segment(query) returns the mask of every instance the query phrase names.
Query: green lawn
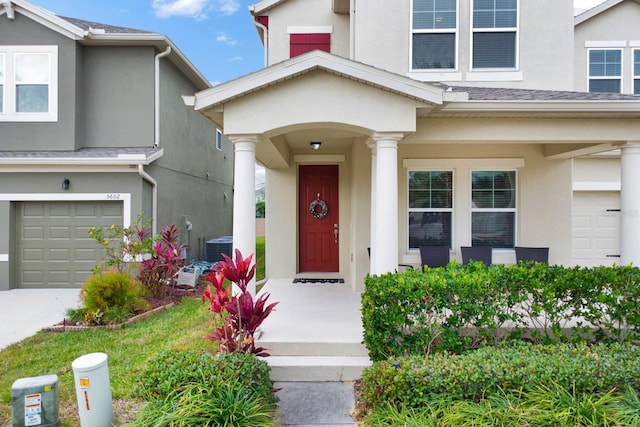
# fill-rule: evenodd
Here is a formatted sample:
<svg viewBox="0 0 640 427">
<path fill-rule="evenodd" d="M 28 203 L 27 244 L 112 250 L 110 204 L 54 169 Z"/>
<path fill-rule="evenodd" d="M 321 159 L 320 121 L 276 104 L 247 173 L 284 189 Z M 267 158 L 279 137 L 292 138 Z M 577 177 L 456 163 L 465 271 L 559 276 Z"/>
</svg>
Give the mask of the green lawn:
<svg viewBox="0 0 640 427">
<path fill-rule="evenodd" d="M 256 280 L 259 281 L 265 278 L 265 236 L 258 236 L 256 239 L 256 254 L 255 259 L 257 263 L 256 272 Z"/>
<path fill-rule="evenodd" d="M 56 333 L 50 332 L 40 332 L 33 336 L 0 351 L 0 425 L 10 425 L 11 411 L 11 387 L 14 381 L 18 379 L 42 375 L 57 374 L 59 378 L 60 409 L 62 426 L 78 426 L 77 414 L 69 409 L 76 401 L 71 364 L 77 357 L 94 352 L 105 352 L 109 358 L 108 363 L 113 399 L 129 398 L 134 387 L 136 374 L 144 369 L 148 360 L 153 357 L 162 349 L 213 349 L 214 344 L 202 338 L 212 327 L 206 305 L 202 303 L 198 294 L 197 298 L 187 298 L 179 305 L 125 328 L 114 330 L 81 331 Z"/>
</svg>

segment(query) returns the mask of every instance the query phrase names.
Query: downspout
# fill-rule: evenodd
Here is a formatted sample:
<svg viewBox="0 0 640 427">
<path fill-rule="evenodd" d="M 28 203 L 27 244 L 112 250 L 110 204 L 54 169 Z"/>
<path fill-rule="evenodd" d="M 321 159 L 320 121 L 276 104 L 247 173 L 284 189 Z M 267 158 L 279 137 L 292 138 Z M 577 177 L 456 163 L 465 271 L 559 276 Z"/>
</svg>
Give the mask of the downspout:
<svg viewBox="0 0 640 427">
<path fill-rule="evenodd" d="M 154 92 L 154 148 L 158 148 L 160 145 L 160 59 L 170 54 L 172 49 L 169 45 L 165 50 L 155 56 L 154 83 L 155 83 Z M 157 181 L 146 172 L 143 165 L 139 164 L 138 167 L 138 172 L 141 177 L 152 185 L 152 234 L 157 235 L 157 213 L 158 207 L 157 198 Z"/>
<path fill-rule="evenodd" d="M 141 177 L 152 185 L 152 235 L 156 236 L 157 232 L 157 181 L 150 175 L 144 170 L 144 166 L 140 163 L 138 166 L 138 172 Z"/>
<path fill-rule="evenodd" d="M 268 67 L 269 65 L 269 56 L 268 54 L 269 44 L 268 27 L 259 22 L 257 16 L 254 16 L 254 23 L 257 27 L 261 28 L 263 32 L 264 42 L 264 68 Z"/>
<path fill-rule="evenodd" d="M 154 80 L 155 78 L 154 101 L 154 123 L 155 127 L 154 132 L 154 147 L 157 148 L 160 146 L 160 67 L 160 59 L 170 54 L 171 52 L 171 48 L 169 45 L 164 51 L 160 53 L 155 56 L 155 69 Z"/>
<path fill-rule="evenodd" d="M 356 45 L 355 39 L 356 35 L 356 0 L 350 0 L 350 59 L 356 61 L 356 51 L 355 53 Z"/>
</svg>

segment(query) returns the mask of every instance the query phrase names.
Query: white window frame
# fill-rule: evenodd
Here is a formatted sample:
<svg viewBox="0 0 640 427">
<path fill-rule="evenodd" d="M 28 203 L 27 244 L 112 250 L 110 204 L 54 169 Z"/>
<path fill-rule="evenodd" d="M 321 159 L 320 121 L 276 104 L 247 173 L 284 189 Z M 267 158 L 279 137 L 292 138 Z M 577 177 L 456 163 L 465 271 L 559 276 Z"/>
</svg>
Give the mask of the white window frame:
<svg viewBox="0 0 640 427">
<path fill-rule="evenodd" d="M 460 16 L 460 4 L 459 0 L 456 0 L 456 19 L 455 28 L 421 29 L 413 29 L 414 1 L 411 0 L 410 7 L 411 13 L 410 11 L 411 20 L 409 42 L 409 67 L 410 73 L 425 73 L 442 74 L 442 77 L 437 80 L 447 80 L 446 74 L 457 72 L 459 65 L 458 55 L 459 53 L 459 38 Z M 453 32 L 455 40 L 454 45 L 454 68 L 413 68 L 413 38 L 414 34 L 452 34 Z M 460 76 L 452 78 L 454 80 L 460 80 Z"/>
<path fill-rule="evenodd" d="M 471 1 L 469 16 L 471 32 L 470 30 L 469 51 L 470 55 L 469 60 L 470 70 L 473 72 L 490 72 L 511 71 L 515 71 L 519 70 L 520 32 L 519 28 L 521 7 L 520 6 L 520 0 L 516 0 L 516 27 L 474 28 L 474 0 Z M 489 33 L 492 32 L 515 32 L 515 49 L 514 54 L 515 56 L 514 67 L 499 67 L 475 68 L 473 58 L 474 60 L 474 35 L 477 33 Z M 521 80 L 523 76 L 519 75 L 515 75 L 513 80 Z M 477 79 L 482 81 L 482 78 Z"/>
<path fill-rule="evenodd" d="M 216 148 L 217 150 L 221 151 L 223 150 L 222 145 L 223 134 L 221 130 L 220 129 L 216 129 L 216 138 L 215 142 Z"/>
<path fill-rule="evenodd" d="M 2 87 L 2 91 L 0 94 L 0 116 L 3 115 L 6 108 L 6 104 L 5 100 L 6 94 L 6 87 L 5 83 L 6 77 L 5 78 L 6 72 L 6 65 L 5 67 L 6 59 L 5 61 L 6 55 L 4 52 L 0 51 L 0 87 Z"/>
<path fill-rule="evenodd" d="M 506 247 L 502 248 L 498 247 L 494 247 L 494 249 L 513 249 L 517 244 L 518 206 L 519 191 L 518 180 L 518 170 L 513 168 L 474 168 L 469 170 L 469 204 L 470 208 L 469 223 L 469 233 L 470 243 L 473 243 L 473 214 L 477 212 L 491 213 L 492 212 L 510 212 L 514 213 L 513 236 L 513 247 Z M 515 176 L 514 188 L 515 192 L 515 202 L 513 208 L 478 208 L 473 206 L 473 172 L 514 172 Z"/>
<path fill-rule="evenodd" d="M 406 188 L 407 194 L 406 198 L 407 204 L 406 216 L 407 220 L 407 245 L 406 250 L 410 252 L 419 250 L 419 248 L 410 248 L 410 223 L 409 218 L 411 213 L 416 212 L 451 212 L 451 224 L 450 249 L 455 250 L 455 205 L 456 183 L 456 174 L 454 168 L 411 168 L 407 170 L 407 183 Z M 451 179 L 452 183 L 451 192 L 452 193 L 451 208 L 412 208 L 409 206 L 410 200 L 410 174 L 413 172 L 448 172 L 452 175 Z"/>
<path fill-rule="evenodd" d="M 591 47 L 587 49 L 587 59 L 586 64 L 587 68 L 586 72 L 587 76 L 587 91 L 591 92 L 590 87 L 591 80 L 613 80 L 618 79 L 620 82 L 619 88 L 621 89 L 616 93 L 623 93 L 624 83 L 623 79 L 624 71 L 624 49 L 621 47 Z M 620 52 L 620 76 L 591 76 L 591 51 L 616 51 Z"/>
<path fill-rule="evenodd" d="M 0 121 L 7 122 L 54 122 L 58 120 L 58 46 L 52 45 L 46 46 L 0 46 L 0 52 L 4 57 L 4 74 L 3 109 L 0 113 Z M 16 112 L 16 104 L 15 58 L 17 54 L 46 54 L 49 56 L 48 107 L 48 111 L 44 112 Z"/>
<path fill-rule="evenodd" d="M 632 51 L 632 68 L 633 80 L 632 84 L 631 93 L 638 95 L 640 95 L 640 90 L 637 94 L 635 90 L 635 85 L 636 81 L 640 81 L 640 48 L 633 48 Z M 636 71 L 636 69 L 636 55 L 638 55 L 638 66 Z"/>
</svg>

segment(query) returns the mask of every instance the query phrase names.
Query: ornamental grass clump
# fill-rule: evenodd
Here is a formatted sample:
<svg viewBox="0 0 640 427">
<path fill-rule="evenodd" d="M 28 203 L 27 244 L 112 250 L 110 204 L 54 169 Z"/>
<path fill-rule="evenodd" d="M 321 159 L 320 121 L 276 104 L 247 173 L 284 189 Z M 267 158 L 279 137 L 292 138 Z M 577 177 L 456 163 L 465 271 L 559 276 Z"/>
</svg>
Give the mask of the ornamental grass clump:
<svg viewBox="0 0 640 427">
<path fill-rule="evenodd" d="M 255 346 L 254 335 L 256 331 L 278 303 L 266 304 L 270 294 L 264 293 L 255 299 L 246 288 L 254 276 L 256 265 L 251 265 L 253 255 L 249 255 L 245 260 L 239 250 L 236 250 L 236 262 L 225 254 L 222 254 L 224 261 L 220 261 L 206 279 L 209 283 L 205 292 L 202 297 L 203 304 L 208 301 L 209 305 L 209 311 L 213 313 L 213 318 L 218 318 L 222 320 L 222 325 L 204 337 L 219 344 L 219 351 L 223 353 L 232 353 L 237 352 L 253 354 L 257 356 L 265 357 L 269 355 L 264 348 Z M 225 284 L 225 279 L 236 285 L 239 291 L 234 294 L 232 286 Z"/>
</svg>

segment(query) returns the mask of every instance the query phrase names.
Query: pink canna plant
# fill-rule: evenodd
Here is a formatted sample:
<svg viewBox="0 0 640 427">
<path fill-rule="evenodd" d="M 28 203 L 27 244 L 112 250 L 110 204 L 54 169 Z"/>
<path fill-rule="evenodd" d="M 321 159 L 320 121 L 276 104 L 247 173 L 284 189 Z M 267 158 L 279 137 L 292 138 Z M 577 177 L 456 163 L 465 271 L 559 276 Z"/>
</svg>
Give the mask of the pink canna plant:
<svg viewBox="0 0 640 427">
<path fill-rule="evenodd" d="M 235 249 L 236 262 L 223 253 L 224 261 L 220 261 L 207 278 L 208 283 L 207 288 L 202 297 L 203 303 L 209 302 L 209 311 L 213 313 L 214 318 L 218 316 L 223 320 L 223 325 L 205 336 L 208 340 L 219 343 L 220 352 L 229 353 L 238 352 L 255 354 L 257 356 L 265 357 L 269 355 L 264 348 L 255 346 L 254 337 L 256 331 L 278 303 L 266 304 L 270 294 L 262 294 L 255 299 L 246 288 L 254 275 L 256 266 L 252 262 L 253 254 L 244 259 L 240 251 Z M 225 278 L 235 284 L 239 288 L 239 293 L 233 294 L 231 286 L 225 286 Z"/>
</svg>

